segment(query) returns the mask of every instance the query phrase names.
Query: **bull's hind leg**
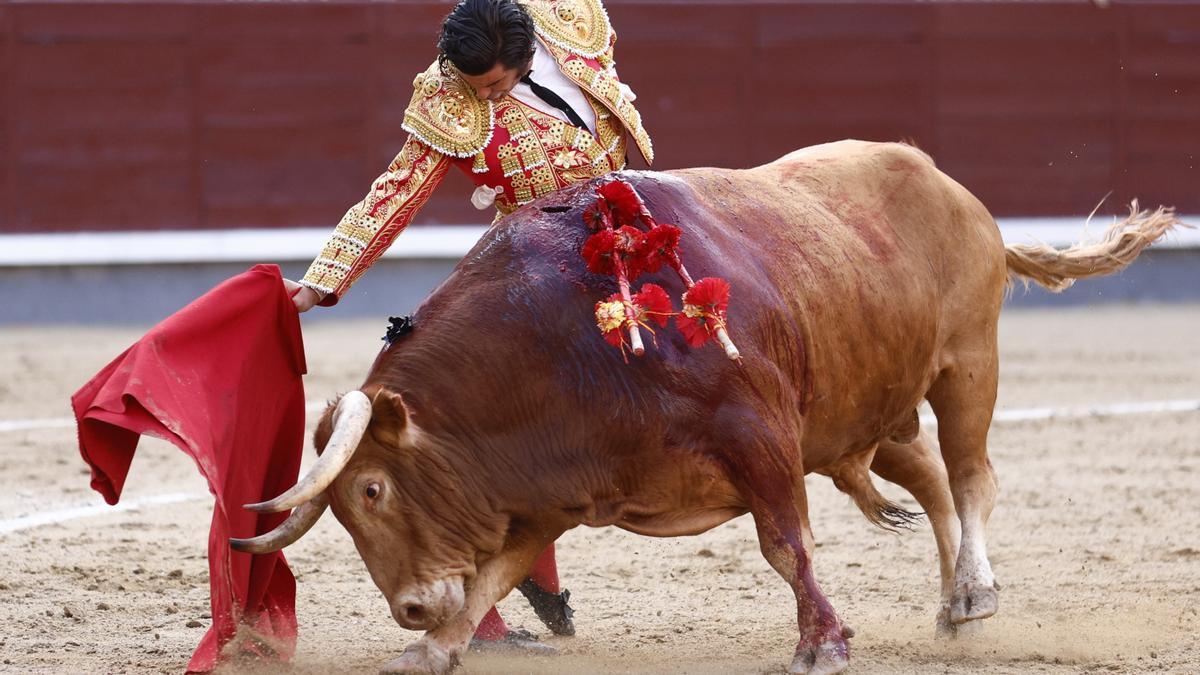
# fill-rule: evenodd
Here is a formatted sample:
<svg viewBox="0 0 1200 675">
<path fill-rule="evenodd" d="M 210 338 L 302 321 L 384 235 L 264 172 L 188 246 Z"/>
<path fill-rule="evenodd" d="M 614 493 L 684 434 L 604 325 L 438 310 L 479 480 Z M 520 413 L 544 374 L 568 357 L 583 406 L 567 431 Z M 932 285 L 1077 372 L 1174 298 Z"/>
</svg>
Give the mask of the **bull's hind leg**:
<svg viewBox="0 0 1200 675">
<path fill-rule="evenodd" d="M 927 395 L 938 420 L 938 436 L 955 508 L 961 523 L 961 541 L 957 559 L 950 608 L 950 620 L 955 624 L 989 617 L 998 610 L 998 589 L 987 555 L 985 528 L 994 504 L 998 486 L 987 452 L 987 438 L 996 396 L 998 362 L 994 332 L 981 338 L 974 344 L 955 348 L 953 363 L 939 374 Z"/>
<path fill-rule="evenodd" d="M 928 432 L 923 431 L 910 443 L 882 442 L 876 452 L 870 468 L 879 476 L 906 489 L 919 503 L 927 516 L 935 537 L 939 559 L 941 586 L 941 602 L 936 621 L 936 635 L 946 637 L 957 636 L 959 626 L 951 622 L 951 602 L 954 589 L 955 564 L 959 549 L 960 529 L 945 467 L 937 453 L 935 444 Z"/>
</svg>

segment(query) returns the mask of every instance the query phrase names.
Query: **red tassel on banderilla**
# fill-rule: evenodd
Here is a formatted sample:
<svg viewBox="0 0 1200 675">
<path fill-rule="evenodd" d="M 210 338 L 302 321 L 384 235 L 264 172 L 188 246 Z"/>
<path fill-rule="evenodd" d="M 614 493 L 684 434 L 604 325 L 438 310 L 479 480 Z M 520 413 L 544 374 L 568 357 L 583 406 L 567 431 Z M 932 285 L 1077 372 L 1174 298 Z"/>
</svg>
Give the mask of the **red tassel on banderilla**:
<svg viewBox="0 0 1200 675">
<path fill-rule="evenodd" d="M 591 272 L 616 276 L 619 292 L 596 304 L 596 322 L 608 342 L 620 348 L 624 355 L 626 347 L 639 357 L 645 350 L 641 335 L 642 328 L 655 335 L 651 322 L 665 328 L 669 318 L 674 317 L 678 328 L 690 346 L 699 347 L 714 339 L 721 344 L 730 360 L 740 360 L 739 352 L 728 336 L 726 314 L 731 288 L 723 278 L 709 277 L 694 283 L 677 253 L 681 232 L 675 225 L 657 223 L 634 188 L 623 180 L 618 179 L 597 187 L 598 200 L 584 212 L 584 221 L 594 233 L 585 242 L 581 252 Z M 631 292 L 630 283 L 643 273 L 657 273 L 665 265 L 671 267 L 680 277 L 686 288 L 683 298 L 683 312 L 674 312 L 669 297 L 660 286 L 647 282 L 636 295 Z M 640 222 L 646 230 L 635 227 Z"/>
</svg>

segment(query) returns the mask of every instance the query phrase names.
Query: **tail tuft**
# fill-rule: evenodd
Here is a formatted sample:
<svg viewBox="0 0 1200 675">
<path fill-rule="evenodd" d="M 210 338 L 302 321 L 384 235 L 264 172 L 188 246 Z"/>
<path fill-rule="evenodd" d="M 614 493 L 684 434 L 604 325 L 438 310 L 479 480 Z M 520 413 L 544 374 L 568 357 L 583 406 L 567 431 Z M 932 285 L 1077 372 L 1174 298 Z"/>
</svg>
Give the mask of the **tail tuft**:
<svg viewBox="0 0 1200 675">
<path fill-rule="evenodd" d="M 881 528 L 889 531 L 896 532 L 903 530 L 912 530 L 916 526 L 920 524 L 925 516 L 925 512 L 909 512 L 893 502 L 885 500 L 879 509 L 874 513 L 874 517 L 864 511 L 869 521 Z"/>
<path fill-rule="evenodd" d="M 1172 208 L 1160 207 L 1154 210 L 1140 210 L 1136 200 L 1131 203 L 1129 217 L 1112 225 L 1099 242 L 1089 243 L 1081 242 L 1062 250 L 1043 244 L 1013 244 L 1005 247 L 1009 290 L 1013 284 L 1013 276 L 1020 277 L 1026 288 L 1033 281 L 1053 292 L 1060 292 L 1071 286 L 1076 279 L 1108 275 L 1123 270 L 1148 246 L 1176 226 L 1192 227 L 1180 222 Z"/>
<path fill-rule="evenodd" d="M 837 489 L 849 495 L 868 521 L 882 529 L 894 532 L 913 529 L 915 525 L 920 523 L 925 514 L 921 512 L 910 512 L 885 498 L 875 487 L 870 477 L 868 468 L 874 452 L 850 456 L 829 469 L 828 473 Z"/>
</svg>

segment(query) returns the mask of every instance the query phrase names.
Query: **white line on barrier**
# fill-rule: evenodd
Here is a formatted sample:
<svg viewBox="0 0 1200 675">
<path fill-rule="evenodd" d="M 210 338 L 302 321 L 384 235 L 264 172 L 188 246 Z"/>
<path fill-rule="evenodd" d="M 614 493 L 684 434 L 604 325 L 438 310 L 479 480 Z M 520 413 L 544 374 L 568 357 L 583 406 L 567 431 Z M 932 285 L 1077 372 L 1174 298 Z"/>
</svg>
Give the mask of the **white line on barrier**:
<svg viewBox="0 0 1200 675">
<path fill-rule="evenodd" d="M 328 226 L 302 228 L 235 228 L 219 230 L 174 230 L 0 234 L 0 267 L 137 264 L 287 261 L 308 262 L 330 234 Z M 406 228 L 403 244 L 391 247 L 383 254 L 383 258 L 456 260 L 464 256 L 489 228 L 487 224 L 468 225 L 422 225 Z M 1056 247 L 1067 246 L 1082 240 L 1093 240 L 1107 225 L 1110 219 L 1099 217 L 1091 225 L 1082 217 L 997 218 L 997 224 L 1005 243 L 1040 241 Z M 1200 231 L 1179 228 L 1154 246 L 1164 248 L 1200 248 Z M 1186 215 L 1181 220 L 1192 223 L 1200 221 L 1200 215 Z"/>
<path fill-rule="evenodd" d="M 311 260 L 315 251 L 319 251 L 330 231 L 326 226 L 312 228 L 130 231 L 112 232 L 72 232 L 37 234 L 0 234 L 0 268 L 81 265 L 247 262 L 270 261 L 274 262 Z M 467 226 L 421 226 L 410 228 L 405 232 L 404 245 L 392 247 L 382 255 L 387 258 L 455 260 L 464 256 L 488 229 L 487 225 Z M 1032 231 L 1041 231 L 1035 223 Z"/>
<path fill-rule="evenodd" d="M 60 510 L 38 513 L 7 520 L 0 521 L 0 534 L 23 530 L 49 524 L 124 511 L 134 510 L 147 506 L 170 504 L 201 499 L 209 495 L 198 493 L 170 493 L 127 500 L 111 506 L 106 504 L 79 506 Z"/>
</svg>

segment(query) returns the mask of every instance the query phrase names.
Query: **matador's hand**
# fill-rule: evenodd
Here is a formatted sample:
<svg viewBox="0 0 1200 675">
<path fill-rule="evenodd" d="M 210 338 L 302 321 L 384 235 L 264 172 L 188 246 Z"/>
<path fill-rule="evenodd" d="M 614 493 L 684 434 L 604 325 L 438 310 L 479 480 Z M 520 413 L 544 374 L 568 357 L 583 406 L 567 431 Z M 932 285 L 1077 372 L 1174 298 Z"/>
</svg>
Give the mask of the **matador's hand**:
<svg viewBox="0 0 1200 675">
<path fill-rule="evenodd" d="M 321 297 L 316 291 L 285 278 L 284 277 L 283 282 L 286 290 L 292 298 L 298 312 L 302 313 L 310 309 L 320 301 Z"/>
</svg>

